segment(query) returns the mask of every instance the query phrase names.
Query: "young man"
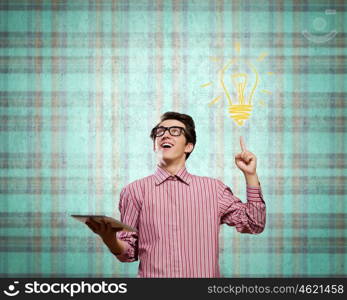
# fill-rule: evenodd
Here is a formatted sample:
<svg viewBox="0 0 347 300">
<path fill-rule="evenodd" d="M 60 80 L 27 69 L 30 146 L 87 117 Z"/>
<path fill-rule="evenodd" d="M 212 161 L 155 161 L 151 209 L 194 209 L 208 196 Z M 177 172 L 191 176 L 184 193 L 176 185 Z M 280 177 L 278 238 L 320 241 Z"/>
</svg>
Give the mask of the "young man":
<svg viewBox="0 0 347 300">
<path fill-rule="evenodd" d="M 224 223 L 230 226 L 235 226 L 237 231 L 243 233 L 257 234 L 262 232 L 265 226 L 265 205 L 256 171 L 256 156 L 247 150 L 242 138 L 240 138 L 242 152 L 235 156 L 235 162 L 237 166 L 244 174 L 247 187 L 247 203 L 242 203 L 222 181 L 212 178 L 193 175 L 186 170 L 185 163 L 194 148 L 196 141 L 195 127 L 193 119 L 187 115 L 174 112 L 168 112 L 161 116 L 161 122 L 153 128 L 150 136 L 153 140 L 153 149 L 158 155 L 158 165 L 154 174 L 135 181 L 125 186 L 121 192 L 119 206 L 122 222 L 138 229 L 138 233 L 121 231 L 116 233 L 106 224 L 99 224 L 89 220 L 87 225 L 101 237 L 110 250 L 121 262 L 130 262 L 140 259 L 138 277 L 220 277 L 218 258 L 219 252 L 219 234 L 220 224 Z"/>
</svg>

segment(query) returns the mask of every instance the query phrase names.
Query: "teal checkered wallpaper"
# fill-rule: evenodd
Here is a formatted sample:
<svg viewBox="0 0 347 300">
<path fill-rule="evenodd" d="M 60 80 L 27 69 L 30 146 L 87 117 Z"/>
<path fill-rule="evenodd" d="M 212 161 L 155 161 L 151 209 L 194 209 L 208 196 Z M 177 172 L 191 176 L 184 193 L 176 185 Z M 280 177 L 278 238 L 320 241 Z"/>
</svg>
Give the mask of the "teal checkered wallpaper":
<svg viewBox="0 0 347 300">
<path fill-rule="evenodd" d="M 101 213 L 119 217 L 118 206 L 120 190 L 126 183 L 151 174 L 157 165 L 149 134 L 161 114 L 167 111 L 177 111 L 192 115 L 197 125 L 197 146 L 187 163 L 188 171 L 194 174 L 218 178 L 231 187 L 235 195 L 245 201 L 246 187 L 243 175 L 234 163 L 234 155 L 240 151 L 239 136 L 243 136 L 247 146 L 258 158 L 257 169 L 268 211 L 266 229 L 261 235 L 240 234 L 232 227 L 222 226 L 220 237 L 220 262 L 222 275 L 226 277 L 347 277 L 346 189 L 346 34 L 346 1 L 274 1 L 217 1 L 77 0 L 1 1 L 0 6 L 0 198 L 0 276 L 5 277 L 136 277 L 138 263 L 121 263 L 112 256 L 97 236 L 68 215 L 72 213 Z"/>
</svg>

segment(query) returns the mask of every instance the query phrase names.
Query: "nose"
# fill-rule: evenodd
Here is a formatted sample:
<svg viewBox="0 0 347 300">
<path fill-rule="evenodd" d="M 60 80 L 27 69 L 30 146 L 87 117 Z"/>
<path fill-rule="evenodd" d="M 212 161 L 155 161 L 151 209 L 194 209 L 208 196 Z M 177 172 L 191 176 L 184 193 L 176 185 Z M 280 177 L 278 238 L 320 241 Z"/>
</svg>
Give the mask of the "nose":
<svg viewBox="0 0 347 300">
<path fill-rule="evenodd" d="M 165 137 L 170 137 L 171 136 L 168 129 L 166 129 L 162 137 L 162 141 Z"/>
</svg>

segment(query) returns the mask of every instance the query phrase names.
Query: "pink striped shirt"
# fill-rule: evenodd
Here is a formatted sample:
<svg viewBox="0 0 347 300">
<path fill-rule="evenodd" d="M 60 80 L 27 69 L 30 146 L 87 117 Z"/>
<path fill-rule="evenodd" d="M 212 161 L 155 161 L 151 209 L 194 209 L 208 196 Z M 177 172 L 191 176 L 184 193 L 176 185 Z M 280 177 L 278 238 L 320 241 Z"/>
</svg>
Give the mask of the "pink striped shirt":
<svg viewBox="0 0 347 300">
<path fill-rule="evenodd" d="M 118 232 L 116 236 L 127 244 L 125 251 L 116 257 L 123 262 L 130 262 L 140 259 L 138 277 L 220 277 L 219 262 L 219 236 L 220 224 L 224 223 L 230 226 L 235 226 L 237 231 L 243 233 L 257 234 L 262 232 L 265 226 L 265 204 L 260 187 L 253 187 L 247 186 L 247 203 L 242 203 L 240 199 L 233 195 L 232 190 L 219 180 L 190 174 L 184 166 L 174 177 L 163 168 L 157 167 L 155 174 L 146 177 L 135 181 L 124 187 L 121 192 L 119 206 L 122 222 L 138 229 L 138 233 Z"/>
</svg>

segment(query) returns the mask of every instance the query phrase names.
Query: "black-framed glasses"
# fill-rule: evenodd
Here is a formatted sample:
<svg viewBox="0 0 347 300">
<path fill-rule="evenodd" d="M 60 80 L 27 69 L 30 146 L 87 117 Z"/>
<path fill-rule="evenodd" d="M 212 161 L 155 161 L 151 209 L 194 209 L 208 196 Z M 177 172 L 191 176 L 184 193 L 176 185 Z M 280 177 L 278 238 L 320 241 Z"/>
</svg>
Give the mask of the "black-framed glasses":
<svg viewBox="0 0 347 300">
<path fill-rule="evenodd" d="M 171 136 L 179 136 L 183 133 L 181 132 L 185 133 L 185 129 L 182 127 L 178 126 L 174 126 L 168 127 L 161 126 L 153 128 L 153 133 L 155 137 L 159 137 L 164 135 L 166 131 L 167 130 L 168 130 Z"/>
</svg>

